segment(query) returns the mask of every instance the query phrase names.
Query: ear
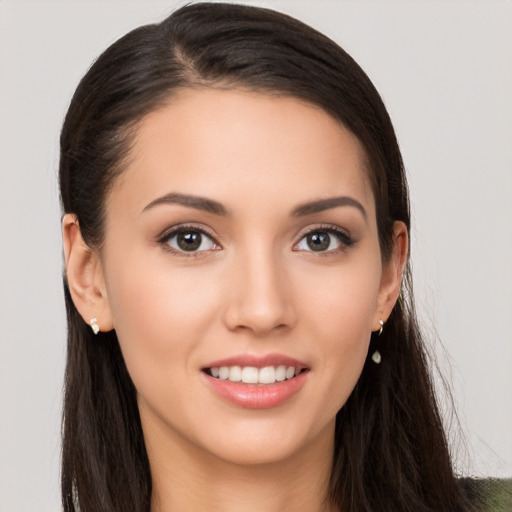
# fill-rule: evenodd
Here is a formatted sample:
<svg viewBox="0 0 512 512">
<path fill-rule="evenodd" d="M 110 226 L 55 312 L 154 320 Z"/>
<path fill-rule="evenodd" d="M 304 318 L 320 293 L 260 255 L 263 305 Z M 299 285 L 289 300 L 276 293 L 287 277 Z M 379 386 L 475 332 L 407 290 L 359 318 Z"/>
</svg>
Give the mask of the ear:
<svg viewBox="0 0 512 512">
<path fill-rule="evenodd" d="M 402 281 L 402 277 L 408 254 L 408 233 L 407 228 L 403 222 L 399 221 L 395 221 L 393 227 L 393 244 L 391 256 L 388 261 L 384 263 L 376 310 L 372 330 L 376 331 L 381 329 L 380 319 L 385 323 L 391 312 L 399 296 Z"/>
<path fill-rule="evenodd" d="M 64 249 L 66 276 L 73 303 L 84 320 L 89 325 L 92 318 L 97 318 L 97 324 L 101 331 L 108 331 L 113 329 L 112 316 L 107 294 L 101 261 L 97 252 L 90 248 L 83 240 L 76 215 L 70 214 L 65 214 L 62 223 L 62 230 Z"/>
</svg>

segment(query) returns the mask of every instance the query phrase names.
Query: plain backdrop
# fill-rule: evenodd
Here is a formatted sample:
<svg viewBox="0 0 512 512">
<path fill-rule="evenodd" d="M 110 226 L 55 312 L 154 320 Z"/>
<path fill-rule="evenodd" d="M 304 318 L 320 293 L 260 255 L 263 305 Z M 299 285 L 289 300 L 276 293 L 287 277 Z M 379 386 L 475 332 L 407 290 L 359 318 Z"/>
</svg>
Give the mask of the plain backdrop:
<svg viewBox="0 0 512 512">
<path fill-rule="evenodd" d="M 470 475 L 512 476 L 512 2 L 505 0 L 419 1 L 278 0 L 253 2 L 290 13 L 331 36 L 360 63 L 380 91 L 395 124 L 409 176 L 413 209 L 412 253 L 420 318 L 453 390 L 466 445 L 461 444 L 456 428 L 451 436 L 459 470 Z M 0 497 L 0 512 L 59 511 L 60 416 L 66 330 L 61 284 L 62 263 L 59 202 L 57 188 L 58 140 L 61 123 L 74 88 L 94 58 L 119 36 L 141 24 L 158 21 L 183 2 L 154 0 L 94 1 L 0 0 Z"/>
</svg>

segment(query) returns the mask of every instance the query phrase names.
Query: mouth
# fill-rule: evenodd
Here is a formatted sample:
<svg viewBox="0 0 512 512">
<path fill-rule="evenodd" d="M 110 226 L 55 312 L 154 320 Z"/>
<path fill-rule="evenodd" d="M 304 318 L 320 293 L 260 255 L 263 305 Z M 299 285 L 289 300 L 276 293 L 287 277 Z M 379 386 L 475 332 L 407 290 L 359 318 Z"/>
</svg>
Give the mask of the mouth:
<svg viewBox="0 0 512 512">
<path fill-rule="evenodd" d="M 294 379 L 303 373 L 309 370 L 305 367 L 280 365 L 275 366 L 271 365 L 259 368 L 255 366 L 242 366 L 235 365 L 231 366 L 216 366 L 204 368 L 203 372 L 216 379 L 237 383 L 250 384 L 269 385 Z"/>
<path fill-rule="evenodd" d="M 212 362 L 202 368 L 201 371 L 205 379 L 205 383 L 212 392 L 224 400 L 235 406 L 250 409 L 269 409 L 288 402 L 294 395 L 298 394 L 308 380 L 311 368 L 299 360 L 280 354 L 269 354 L 261 356 L 245 354 L 240 355 Z"/>
</svg>

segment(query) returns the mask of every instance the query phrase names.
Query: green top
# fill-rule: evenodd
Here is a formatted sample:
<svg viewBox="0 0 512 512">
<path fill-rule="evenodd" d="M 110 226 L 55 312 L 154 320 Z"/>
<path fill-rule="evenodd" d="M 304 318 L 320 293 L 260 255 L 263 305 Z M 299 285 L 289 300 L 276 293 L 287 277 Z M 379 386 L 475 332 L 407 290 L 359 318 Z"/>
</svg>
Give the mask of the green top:
<svg viewBox="0 0 512 512">
<path fill-rule="evenodd" d="M 470 498 L 471 502 L 475 504 L 477 512 L 512 512 L 512 479 L 481 479 L 461 478 L 459 481 L 466 494 Z"/>
</svg>

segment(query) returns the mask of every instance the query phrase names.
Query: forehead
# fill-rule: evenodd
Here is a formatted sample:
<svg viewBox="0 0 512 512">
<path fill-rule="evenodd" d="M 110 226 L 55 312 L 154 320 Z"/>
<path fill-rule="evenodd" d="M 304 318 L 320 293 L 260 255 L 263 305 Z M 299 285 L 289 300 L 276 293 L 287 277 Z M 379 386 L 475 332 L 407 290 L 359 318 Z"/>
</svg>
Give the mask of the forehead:
<svg viewBox="0 0 512 512">
<path fill-rule="evenodd" d="M 365 169 L 365 153 L 357 138 L 334 118 L 317 106 L 295 98 L 236 90 L 186 89 L 171 97 L 165 106 L 147 115 L 140 123 L 132 146 L 130 162 L 114 188 L 112 196 L 122 194 L 123 200 L 140 209 L 157 196 L 168 192 L 192 193 L 225 202 L 249 204 L 253 197 L 260 205 L 277 201 L 283 203 L 350 193 L 373 210 L 373 197 Z"/>
</svg>

